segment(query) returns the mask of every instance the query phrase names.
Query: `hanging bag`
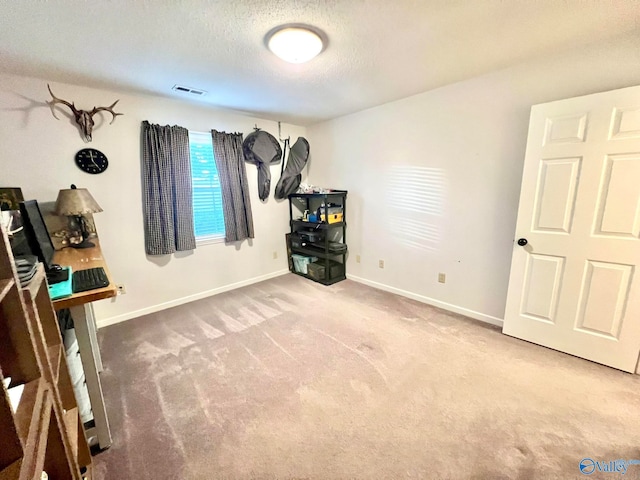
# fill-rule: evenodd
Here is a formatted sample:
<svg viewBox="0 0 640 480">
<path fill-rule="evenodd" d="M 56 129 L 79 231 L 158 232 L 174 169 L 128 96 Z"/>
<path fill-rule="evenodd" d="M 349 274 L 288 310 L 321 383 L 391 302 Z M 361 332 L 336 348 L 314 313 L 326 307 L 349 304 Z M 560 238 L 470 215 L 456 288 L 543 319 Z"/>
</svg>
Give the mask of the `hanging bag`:
<svg viewBox="0 0 640 480">
<path fill-rule="evenodd" d="M 269 195 L 271 178 L 270 165 L 279 163 L 282 154 L 282 150 L 278 141 L 269 133 L 256 128 L 255 131 L 248 135 L 243 142 L 243 151 L 246 162 L 256 165 L 258 170 L 258 192 L 260 200 L 265 200 Z"/>
<path fill-rule="evenodd" d="M 287 198 L 289 194 L 294 193 L 297 189 L 301 182 L 302 177 L 301 172 L 309 159 L 310 149 L 308 141 L 304 137 L 299 137 L 295 144 L 290 148 L 287 163 L 275 188 L 274 196 L 277 200 Z M 284 158 L 283 163 L 284 166 Z"/>
</svg>

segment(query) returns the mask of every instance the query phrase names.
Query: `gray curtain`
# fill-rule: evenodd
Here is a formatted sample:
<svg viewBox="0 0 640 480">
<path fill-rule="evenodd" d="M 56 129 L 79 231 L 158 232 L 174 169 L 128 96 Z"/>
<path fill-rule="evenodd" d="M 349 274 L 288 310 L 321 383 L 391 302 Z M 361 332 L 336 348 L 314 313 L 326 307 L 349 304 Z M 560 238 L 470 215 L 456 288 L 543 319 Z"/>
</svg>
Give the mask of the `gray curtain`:
<svg viewBox="0 0 640 480">
<path fill-rule="evenodd" d="M 243 151 L 243 137 L 241 133 L 231 134 L 212 130 L 212 140 L 215 160 L 221 185 L 225 225 L 225 242 L 239 241 L 248 238 L 254 238 L 254 231 L 246 170 Z"/>
<path fill-rule="evenodd" d="M 142 124 L 142 172 L 145 237 L 146 252 L 150 255 L 163 255 L 185 250 L 191 250 L 196 248 L 193 220 L 192 189 L 190 156 L 188 130 L 182 127 L 153 125 L 144 120 Z"/>
</svg>

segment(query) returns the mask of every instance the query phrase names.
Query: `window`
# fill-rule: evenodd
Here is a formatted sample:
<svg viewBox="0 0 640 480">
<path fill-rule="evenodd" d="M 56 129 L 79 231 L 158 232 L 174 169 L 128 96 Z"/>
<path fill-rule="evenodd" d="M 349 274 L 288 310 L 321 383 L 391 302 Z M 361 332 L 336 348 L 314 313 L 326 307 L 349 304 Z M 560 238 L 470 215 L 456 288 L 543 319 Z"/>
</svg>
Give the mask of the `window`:
<svg viewBox="0 0 640 480">
<path fill-rule="evenodd" d="M 195 238 L 198 244 L 218 242 L 224 240 L 225 232 L 221 189 L 217 169 L 214 158 L 211 133 L 189 131 L 192 182 Z"/>
</svg>

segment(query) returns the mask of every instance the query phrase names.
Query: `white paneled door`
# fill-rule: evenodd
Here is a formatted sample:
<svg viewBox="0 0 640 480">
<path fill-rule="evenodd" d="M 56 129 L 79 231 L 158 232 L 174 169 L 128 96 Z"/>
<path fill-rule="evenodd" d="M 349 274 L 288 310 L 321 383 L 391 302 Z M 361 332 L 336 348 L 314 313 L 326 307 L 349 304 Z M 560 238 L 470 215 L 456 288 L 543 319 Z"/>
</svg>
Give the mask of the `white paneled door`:
<svg viewBox="0 0 640 480">
<path fill-rule="evenodd" d="M 531 114 L 503 333 L 629 372 L 635 371 L 640 349 L 640 142 L 640 86 L 533 106 Z"/>
</svg>

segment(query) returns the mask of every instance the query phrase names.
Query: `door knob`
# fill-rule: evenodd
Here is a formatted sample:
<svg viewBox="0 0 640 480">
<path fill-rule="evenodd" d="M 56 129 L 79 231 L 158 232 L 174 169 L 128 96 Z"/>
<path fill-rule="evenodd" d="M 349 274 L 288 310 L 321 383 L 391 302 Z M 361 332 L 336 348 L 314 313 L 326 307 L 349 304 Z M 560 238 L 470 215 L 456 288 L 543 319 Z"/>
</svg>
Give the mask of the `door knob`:
<svg viewBox="0 0 640 480">
<path fill-rule="evenodd" d="M 523 246 L 527 245 L 528 242 L 526 238 L 521 238 L 517 240 L 518 245 Z"/>
</svg>

